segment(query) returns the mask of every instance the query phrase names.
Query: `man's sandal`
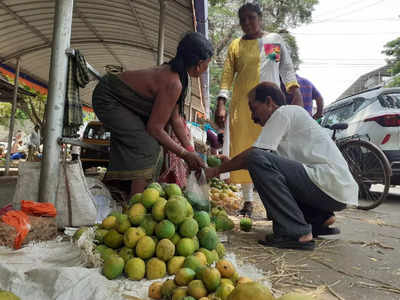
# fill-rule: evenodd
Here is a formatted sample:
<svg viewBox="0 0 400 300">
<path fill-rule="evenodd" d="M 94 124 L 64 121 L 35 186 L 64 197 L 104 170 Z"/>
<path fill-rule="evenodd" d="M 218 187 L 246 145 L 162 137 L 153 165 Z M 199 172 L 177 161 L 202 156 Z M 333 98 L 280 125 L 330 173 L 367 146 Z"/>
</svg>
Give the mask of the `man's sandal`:
<svg viewBox="0 0 400 300">
<path fill-rule="evenodd" d="M 340 234 L 340 229 L 336 227 L 320 226 L 317 227 L 313 226 L 312 231 L 312 233 L 314 237 L 330 235 L 335 235 Z"/>
<path fill-rule="evenodd" d="M 245 201 L 242 209 L 238 212 L 240 214 L 238 215 L 243 215 L 245 218 L 246 216 L 250 218 L 252 217 L 253 207 L 253 202 L 247 201 Z"/>
<path fill-rule="evenodd" d="M 287 249 L 308 250 L 314 250 L 315 246 L 315 241 L 313 240 L 305 242 L 301 242 L 296 239 L 288 237 L 286 237 L 266 236 L 268 237 L 264 240 L 259 240 L 258 243 L 264 246 L 271 247 Z"/>
</svg>

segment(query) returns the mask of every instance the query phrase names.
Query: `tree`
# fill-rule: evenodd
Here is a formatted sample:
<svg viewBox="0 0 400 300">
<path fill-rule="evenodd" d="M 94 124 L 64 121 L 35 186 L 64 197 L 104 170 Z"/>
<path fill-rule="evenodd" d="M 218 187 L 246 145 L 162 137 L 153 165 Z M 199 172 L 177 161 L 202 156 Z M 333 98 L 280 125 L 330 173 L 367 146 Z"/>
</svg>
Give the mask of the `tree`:
<svg viewBox="0 0 400 300">
<path fill-rule="evenodd" d="M 400 36 L 396 39 L 391 41 L 384 45 L 384 50 L 381 52 L 384 54 L 388 57 L 386 61 L 387 61 L 388 64 L 392 66 L 392 71 L 394 78 L 388 85 L 389 87 L 400 86 L 400 76 L 395 76 L 400 74 Z"/>
<path fill-rule="evenodd" d="M 318 4 L 318 0 L 260 0 L 260 5 L 262 9 L 264 17 L 264 26 L 271 31 L 277 31 L 280 29 L 286 29 L 286 30 L 297 27 L 299 25 L 311 22 L 312 18 L 312 12 L 316 4 Z"/>
<path fill-rule="evenodd" d="M 215 53 L 212 61 L 210 65 L 210 108 L 213 113 L 215 106 L 216 98 L 219 88 L 219 83 L 226 54 L 227 49 L 231 41 L 236 38 L 241 36 L 242 32 L 238 22 L 238 10 L 240 6 L 247 2 L 246 0 L 211 0 L 209 3 L 209 35 L 215 49 Z M 296 41 L 289 31 L 299 25 L 311 22 L 312 18 L 312 12 L 316 4 L 318 4 L 318 0 L 257 0 L 263 12 L 263 26 L 265 31 L 272 32 L 279 32 L 285 40 L 291 52 L 292 60 L 297 69 L 301 61 L 298 54 L 298 50 Z"/>
<path fill-rule="evenodd" d="M 47 95 L 41 94 L 35 90 L 23 84 L 19 86 L 35 95 L 36 96 L 26 96 L 18 97 L 15 119 L 30 119 L 34 125 L 38 125 L 42 128 L 44 116 L 44 112 L 47 99 Z M 0 124 L 8 126 L 9 124 L 9 120 L 11 116 L 11 103 L 0 103 Z M 5 76 L 9 82 L 14 83 L 14 81 L 7 76 Z"/>
</svg>

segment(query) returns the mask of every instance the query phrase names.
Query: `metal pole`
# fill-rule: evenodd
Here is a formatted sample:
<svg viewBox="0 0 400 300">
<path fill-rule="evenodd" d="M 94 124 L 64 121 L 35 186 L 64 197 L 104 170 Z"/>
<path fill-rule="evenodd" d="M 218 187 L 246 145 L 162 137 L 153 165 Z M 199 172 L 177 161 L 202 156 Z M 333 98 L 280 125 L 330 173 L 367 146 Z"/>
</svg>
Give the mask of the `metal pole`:
<svg viewBox="0 0 400 300">
<path fill-rule="evenodd" d="M 194 16 L 194 24 L 196 31 L 202 33 L 208 39 L 208 0 L 199 0 L 197 1 L 192 1 L 193 12 Z M 204 101 L 205 111 L 206 118 L 210 118 L 210 109 L 209 86 L 209 67 L 207 71 L 202 74 L 200 78 L 201 80 L 201 85 L 202 93 Z"/>
<path fill-rule="evenodd" d="M 49 79 L 49 88 L 48 101 L 46 106 L 47 118 L 44 133 L 45 138 L 44 145 L 43 158 L 41 166 L 41 171 L 39 191 L 39 201 L 44 202 L 56 203 L 56 196 L 57 192 L 60 163 L 60 148 L 56 140 L 62 135 L 65 100 L 68 65 L 68 59 L 66 51 L 70 46 L 72 18 L 73 12 L 73 0 L 57 0 L 54 19 L 52 52 Z"/>
<path fill-rule="evenodd" d="M 20 61 L 20 57 L 17 58 L 16 73 L 15 71 L 14 87 L 13 98 L 12 107 L 10 119 L 9 129 L 8 144 L 6 156 L 5 167 L 5 176 L 8 176 L 9 172 L 10 154 L 11 156 L 12 141 L 14 129 L 15 119 L 16 110 L 17 106 L 18 90 L 19 83 Z"/>
<path fill-rule="evenodd" d="M 159 20 L 159 26 L 158 45 L 157 62 L 158 66 L 163 64 L 164 56 L 164 47 L 165 25 L 166 9 L 167 5 L 166 0 L 159 0 L 160 7 Z M 169 157 L 167 153 L 168 152 L 164 152 L 164 165 L 165 169 L 169 169 Z M 168 135 L 171 136 L 172 130 L 171 126 L 167 126 Z"/>
<path fill-rule="evenodd" d="M 203 91 L 203 95 L 205 95 L 206 101 L 206 114 L 207 118 L 211 119 L 210 108 L 210 95 L 209 91 L 210 77 L 210 68 L 207 68 L 207 70 L 203 75 L 204 82 Z M 208 29 L 208 2 L 209 1 L 205 0 L 203 1 L 204 9 L 204 32 L 207 39 L 209 38 Z"/>
<path fill-rule="evenodd" d="M 159 0 L 160 5 L 159 24 L 158 46 L 158 52 L 157 61 L 158 65 L 159 65 L 163 64 L 164 54 L 164 46 L 165 26 L 166 9 L 167 5 L 166 0 Z"/>
</svg>

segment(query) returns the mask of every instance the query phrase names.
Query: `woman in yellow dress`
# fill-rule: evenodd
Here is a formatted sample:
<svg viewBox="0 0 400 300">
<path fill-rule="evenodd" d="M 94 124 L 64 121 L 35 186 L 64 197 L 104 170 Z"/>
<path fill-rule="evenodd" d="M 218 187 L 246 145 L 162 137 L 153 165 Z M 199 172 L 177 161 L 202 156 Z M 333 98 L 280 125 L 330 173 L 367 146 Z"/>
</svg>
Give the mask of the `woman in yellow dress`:
<svg viewBox="0 0 400 300">
<path fill-rule="evenodd" d="M 261 131 L 261 127 L 252 121 L 248 103 L 247 93 L 259 83 L 265 81 L 273 82 L 279 86 L 281 77 L 289 94 L 293 94 L 293 103 L 303 107 L 303 103 L 292 62 L 284 41 L 280 35 L 275 33 L 266 33 L 262 31 L 261 26 L 262 12 L 257 4 L 247 3 L 240 7 L 238 14 L 241 27 L 244 33 L 242 37 L 232 41 L 229 47 L 223 70 L 215 115 L 216 122 L 220 128 L 224 128 L 226 116 L 225 103 L 229 96 L 229 91 L 233 85 L 233 91 L 230 105 L 229 118 L 229 138 L 224 139 L 229 142 L 229 156 L 233 157 L 250 147 L 257 139 Z M 253 185 L 249 173 L 243 170 L 230 173 L 231 183 L 242 184 L 243 196 L 245 201 L 241 214 L 252 216 Z"/>
</svg>

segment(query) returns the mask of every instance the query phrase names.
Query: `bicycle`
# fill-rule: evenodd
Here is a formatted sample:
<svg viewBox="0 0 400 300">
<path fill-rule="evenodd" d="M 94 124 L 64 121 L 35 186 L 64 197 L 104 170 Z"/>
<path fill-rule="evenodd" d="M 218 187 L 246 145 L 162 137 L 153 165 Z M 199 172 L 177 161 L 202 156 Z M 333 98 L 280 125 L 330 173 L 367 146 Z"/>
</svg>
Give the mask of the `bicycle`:
<svg viewBox="0 0 400 300">
<path fill-rule="evenodd" d="M 374 144 L 370 142 L 368 136 L 355 135 L 350 137 L 336 139 L 336 131 L 347 129 L 348 124 L 344 123 L 338 123 L 333 125 L 325 127 L 334 131 L 332 137 L 348 164 L 350 170 L 359 187 L 359 200 L 358 209 L 369 210 L 377 207 L 383 202 L 389 193 L 390 181 L 392 170 L 389 161 L 381 149 Z M 378 187 L 379 191 L 376 190 Z"/>
</svg>

